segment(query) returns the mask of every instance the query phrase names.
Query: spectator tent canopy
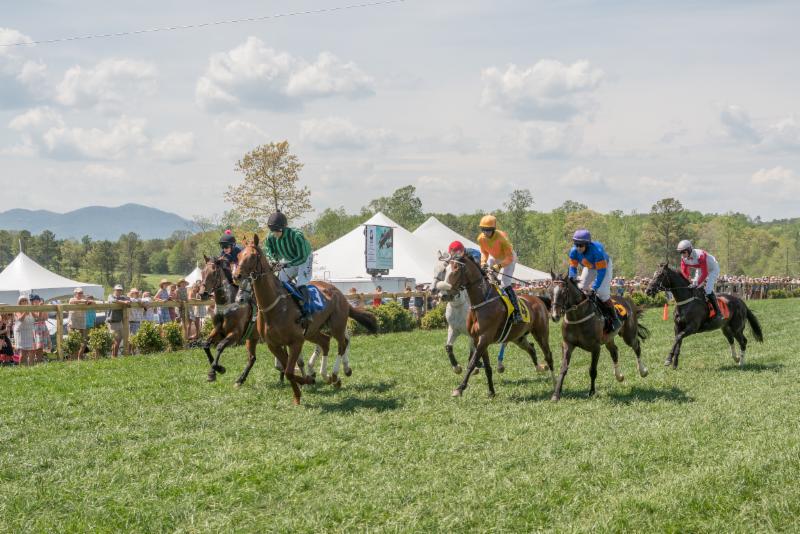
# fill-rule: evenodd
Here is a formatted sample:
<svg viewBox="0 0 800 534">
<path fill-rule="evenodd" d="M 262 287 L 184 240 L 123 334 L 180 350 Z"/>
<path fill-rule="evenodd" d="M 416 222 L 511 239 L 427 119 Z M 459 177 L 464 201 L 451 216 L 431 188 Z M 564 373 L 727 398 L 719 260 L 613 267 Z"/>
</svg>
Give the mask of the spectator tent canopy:
<svg viewBox="0 0 800 534">
<path fill-rule="evenodd" d="M 194 282 L 202 280 L 202 271 L 200 267 L 196 267 L 193 271 L 184 278 L 191 286 Z"/>
<path fill-rule="evenodd" d="M 433 252 L 440 251 L 445 252 L 450 242 L 457 240 L 461 241 L 465 247 L 480 250 L 479 245 L 473 241 L 460 235 L 434 217 L 431 216 L 413 232 L 413 235 L 419 239 L 428 243 L 428 248 L 433 247 Z M 514 273 L 514 277 L 527 281 L 548 280 L 551 278 L 549 273 L 537 270 L 517 263 Z"/>
<path fill-rule="evenodd" d="M 46 301 L 57 298 L 67 299 L 73 295 L 74 288 L 81 287 L 86 295 L 91 295 L 101 301 L 104 295 L 104 290 L 101 285 L 84 283 L 71 280 L 54 273 L 41 266 L 21 251 L 17 256 L 0 274 L 0 302 L 15 305 L 20 294 L 36 294 L 40 296 Z"/>
</svg>

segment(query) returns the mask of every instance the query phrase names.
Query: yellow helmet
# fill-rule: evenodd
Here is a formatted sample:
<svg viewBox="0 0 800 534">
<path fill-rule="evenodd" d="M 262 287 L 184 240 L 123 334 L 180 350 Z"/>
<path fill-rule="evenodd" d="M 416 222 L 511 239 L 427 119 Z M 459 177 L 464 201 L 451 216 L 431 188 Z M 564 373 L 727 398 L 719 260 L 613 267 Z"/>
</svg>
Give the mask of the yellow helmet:
<svg viewBox="0 0 800 534">
<path fill-rule="evenodd" d="M 480 228 L 496 228 L 497 224 L 496 217 L 492 215 L 486 215 L 481 218 L 479 225 Z"/>
</svg>

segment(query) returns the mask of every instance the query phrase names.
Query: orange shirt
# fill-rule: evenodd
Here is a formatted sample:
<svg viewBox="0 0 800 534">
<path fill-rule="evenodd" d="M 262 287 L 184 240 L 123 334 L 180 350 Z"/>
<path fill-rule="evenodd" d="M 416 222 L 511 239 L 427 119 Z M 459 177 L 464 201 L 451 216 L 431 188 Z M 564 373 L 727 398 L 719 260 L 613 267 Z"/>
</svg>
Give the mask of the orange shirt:
<svg viewBox="0 0 800 534">
<path fill-rule="evenodd" d="M 481 252 L 481 263 L 484 264 L 488 261 L 489 256 L 493 257 L 499 263 L 504 267 L 512 263 L 514 256 L 513 248 L 506 233 L 496 229 L 491 238 L 487 237 L 482 233 L 478 236 L 477 240 L 480 246 Z"/>
</svg>

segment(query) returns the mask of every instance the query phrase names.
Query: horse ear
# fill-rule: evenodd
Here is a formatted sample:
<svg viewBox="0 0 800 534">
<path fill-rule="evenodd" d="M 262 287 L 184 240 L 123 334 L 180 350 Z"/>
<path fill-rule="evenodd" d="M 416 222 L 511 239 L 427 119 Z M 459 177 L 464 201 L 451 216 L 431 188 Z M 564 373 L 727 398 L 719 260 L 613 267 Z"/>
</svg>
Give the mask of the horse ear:
<svg viewBox="0 0 800 534">
<path fill-rule="evenodd" d="M 207 263 L 210 261 L 209 257 L 205 254 L 203 254 L 204 262 Z"/>
<path fill-rule="evenodd" d="M 258 235 L 254 233 L 253 238 L 253 242 L 254 246 L 258 246 L 259 244 L 259 239 Z"/>
<path fill-rule="evenodd" d="M 555 273 L 551 270 L 550 273 L 551 274 L 551 278 L 552 280 L 556 280 L 557 277 Z"/>
</svg>

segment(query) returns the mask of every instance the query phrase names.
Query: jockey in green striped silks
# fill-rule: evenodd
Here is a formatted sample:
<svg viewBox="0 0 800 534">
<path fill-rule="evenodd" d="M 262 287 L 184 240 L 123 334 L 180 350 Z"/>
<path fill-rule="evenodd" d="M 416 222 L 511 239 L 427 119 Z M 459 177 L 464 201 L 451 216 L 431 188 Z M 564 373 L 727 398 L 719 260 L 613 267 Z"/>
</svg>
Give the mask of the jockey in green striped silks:
<svg viewBox="0 0 800 534">
<path fill-rule="evenodd" d="M 309 300 L 307 284 L 311 281 L 313 257 L 311 245 L 300 230 L 288 227 L 287 217 L 279 211 L 270 215 L 268 222 L 270 233 L 267 239 L 266 250 L 267 255 L 275 262 L 280 262 L 283 266 L 278 275 L 279 279 L 283 282 L 293 282 L 304 299 L 304 304 L 301 308 L 301 322 L 306 322 L 308 318 L 307 306 L 305 305 Z"/>
</svg>

